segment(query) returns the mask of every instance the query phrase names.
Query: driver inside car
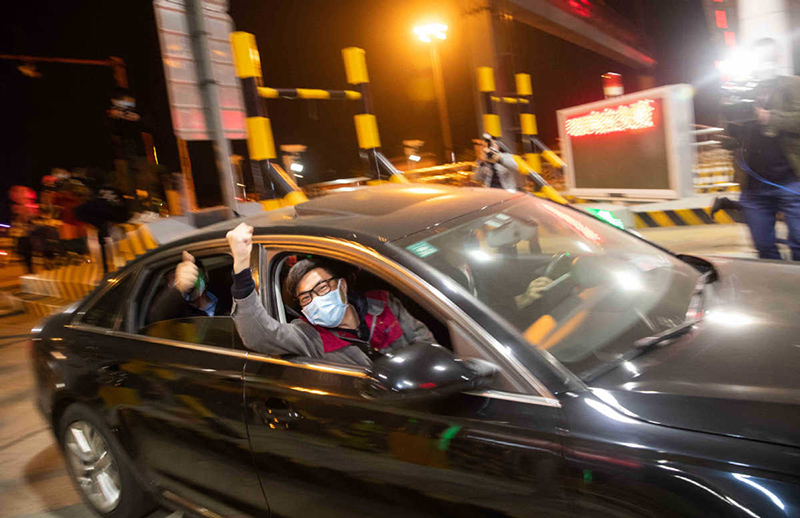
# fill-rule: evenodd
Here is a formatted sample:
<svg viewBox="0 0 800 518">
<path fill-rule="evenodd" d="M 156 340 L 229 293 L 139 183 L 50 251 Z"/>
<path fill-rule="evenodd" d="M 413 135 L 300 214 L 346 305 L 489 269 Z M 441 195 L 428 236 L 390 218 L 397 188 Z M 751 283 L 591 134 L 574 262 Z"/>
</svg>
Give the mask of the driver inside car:
<svg viewBox="0 0 800 518">
<path fill-rule="evenodd" d="M 435 339 L 426 325 L 414 318 L 394 296 L 383 290 L 375 290 L 362 293 L 348 288 L 347 279 L 337 276 L 334 263 L 321 259 L 302 259 L 289 269 L 287 280 L 287 291 L 302 309 L 302 317 L 290 323 L 282 323 L 271 317 L 263 306 L 257 292 L 249 265 L 251 256 L 253 227 L 242 223 L 226 235 L 234 259 L 232 292 L 234 300 L 233 319 L 244 345 L 250 349 L 269 355 L 294 355 L 324 359 L 328 361 L 369 366 L 374 356 L 415 343 L 434 343 Z"/>
</svg>

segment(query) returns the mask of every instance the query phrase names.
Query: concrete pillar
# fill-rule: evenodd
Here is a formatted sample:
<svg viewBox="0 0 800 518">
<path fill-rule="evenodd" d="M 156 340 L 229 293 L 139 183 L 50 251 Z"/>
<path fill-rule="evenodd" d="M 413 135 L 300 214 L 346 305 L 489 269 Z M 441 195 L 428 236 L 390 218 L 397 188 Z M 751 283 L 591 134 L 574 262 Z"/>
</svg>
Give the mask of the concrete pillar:
<svg viewBox="0 0 800 518">
<path fill-rule="evenodd" d="M 761 38 L 769 37 L 776 40 L 780 51 L 779 62 L 779 75 L 794 75 L 792 40 L 792 11 L 796 9 L 796 2 L 789 0 L 738 0 L 739 31 L 739 45 L 747 46 Z"/>
<path fill-rule="evenodd" d="M 466 51 L 470 57 L 470 67 L 473 78 L 472 87 L 479 134 L 483 132 L 482 107 L 481 98 L 477 86 L 477 67 L 490 67 L 494 69 L 495 83 L 498 92 L 506 94 L 515 92 L 514 74 L 521 71 L 511 70 L 510 42 L 504 40 L 500 23 L 510 23 L 510 20 L 501 20 L 501 9 L 497 0 L 476 0 L 465 3 L 463 10 L 465 14 L 463 20 L 465 33 L 469 35 L 466 39 Z M 516 111 L 508 109 L 508 106 L 496 105 L 495 112 L 500 116 L 503 141 L 513 150 L 515 146 L 516 136 L 513 131 L 517 124 Z"/>
</svg>

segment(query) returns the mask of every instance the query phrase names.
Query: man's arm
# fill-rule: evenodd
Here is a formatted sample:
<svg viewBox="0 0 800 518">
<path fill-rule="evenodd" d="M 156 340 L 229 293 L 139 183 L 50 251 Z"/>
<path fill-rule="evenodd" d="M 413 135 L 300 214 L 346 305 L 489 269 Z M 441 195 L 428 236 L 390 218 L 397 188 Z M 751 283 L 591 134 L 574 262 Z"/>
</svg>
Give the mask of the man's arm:
<svg viewBox="0 0 800 518">
<path fill-rule="evenodd" d="M 402 304 L 399 300 L 389 293 L 387 304 L 390 309 L 398 319 L 400 325 L 404 336 L 409 344 L 418 343 L 423 343 L 432 344 L 436 341 L 433 335 L 426 325 L 411 315 Z"/>
<path fill-rule="evenodd" d="M 514 158 L 512 154 L 503 152 L 499 152 L 499 164 L 504 167 L 510 171 L 514 172 L 519 173 L 519 167 Z"/>
<path fill-rule="evenodd" d="M 173 284 L 162 290 L 149 309 L 147 322 L 150 323 L 184 317 L 187 313 L 187 303 L 184 297 L 194 285 L 199 275 L 199 270 L 195 263 L 195 258 L 185 250 L 182 255 L 182 261 L 177 266 L 174 272 L 174 279 Z"/>
<path fill-rule="evenodd" d="M 768 129 L 775 133 L 779 131 L 783 131 L 795 133 L 800 133 L 800 77 L 794 76 L 789 76 L 784 79 L 784 83 L 779 90 L 778 95 L 783 95 L 786 101 L 782 105 L 782 110 L 769 110 L 764 117 Z"/>
<path fill-rule="evenodd" d="M 268 355 L 294 354 L 313 357 L 321 357 L 324 351 L 321 338 L 313 327 L 303 322 L 292 324 L 281 323 L 270 316 L 264 307 L 255 289 L 255 285 L 249 265 L 252 248 L 253 227 L 242 223 L 226 235 L 234 260 L 232 293 L 234 301 L 232 316 L 238 332 L 245 346 Z"/>
<path fill-rule="evenodd" d="M 243 281 L 253 281 L 249 269 L 234 275 L 234 307 L 232 314 L 235 325 L 244 345 L 248 348 L 271 356 L 289 354 L 319 358 L 323 356 L 323 349 L 321 337 L 311 326 L 302 322 L 285 324 L 278 321 L 271 317 L 263 306 L 257 292 L 252 290 L 242 298 L 237 298 L 237 288 L 240 288 Z"/>
</svg>

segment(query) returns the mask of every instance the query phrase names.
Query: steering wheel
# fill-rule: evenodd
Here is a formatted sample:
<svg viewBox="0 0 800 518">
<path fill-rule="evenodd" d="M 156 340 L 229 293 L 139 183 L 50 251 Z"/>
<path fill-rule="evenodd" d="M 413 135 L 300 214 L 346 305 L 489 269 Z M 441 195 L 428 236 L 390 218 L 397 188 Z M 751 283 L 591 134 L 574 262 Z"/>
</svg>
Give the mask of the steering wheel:
<svg viewBox="0 0 800 518">
<path fill-rule="evenodd" d="M 569 270 L 569 263 L 572 260 L 569 253 L 565 252 L 558 252 L 550 261 L 547 265 L 542 276 L 553 280 L 561 276 Z"/>
</svg>

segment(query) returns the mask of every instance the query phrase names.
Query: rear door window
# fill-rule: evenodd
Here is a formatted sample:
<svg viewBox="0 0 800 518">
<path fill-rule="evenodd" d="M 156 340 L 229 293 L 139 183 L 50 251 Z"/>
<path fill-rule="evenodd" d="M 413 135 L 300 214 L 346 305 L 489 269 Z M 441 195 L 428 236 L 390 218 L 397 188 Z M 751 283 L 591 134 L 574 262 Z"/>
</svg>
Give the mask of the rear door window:
<svg viewBox="0 0 800 518">
<path fill-rule="evenodd" d="M 104 292 L 97 299 L 93 301 L 89 309 L 85 312 L 80 320 L 82 324 L 103 328 L 114 329 L 118 327 L 121 316 L 121 310 L 125 307 L 125 303 L 130 295 L 134 283 L 135 275 L 130 274 L 120 278 L 110 278 L 105 281 L 108 285 Z"/>
<path fill-rule="evenodd" d="M 231 287 L 232 258 L 226 253 L 197 252 L 194 263 L 200 268 L 202 280 L 201 287 L 186 294 L 180 294 L 174 284 L 174 272 L 182 257 L 178 255 L 153 267 L 144 282 L 137 306 L 136 333 L 151 337 L 228 348 L 240 348 L 230 314 L 232 305 Z"/>
</svg>

